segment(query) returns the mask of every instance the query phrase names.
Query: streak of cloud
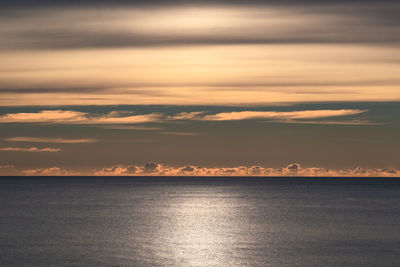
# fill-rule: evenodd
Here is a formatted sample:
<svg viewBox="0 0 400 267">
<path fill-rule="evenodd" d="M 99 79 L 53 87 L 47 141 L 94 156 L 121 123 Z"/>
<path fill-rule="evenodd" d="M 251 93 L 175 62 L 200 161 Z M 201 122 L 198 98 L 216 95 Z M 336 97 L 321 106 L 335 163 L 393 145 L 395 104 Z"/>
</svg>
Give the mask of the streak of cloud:
<svg viewBox="0 0 400 267">
<path fill-rule="evenodd" d="M 360 120 L 351 120 L 345 121 L 341 120 L 335 121 L 317 120 L 319 119 L 357 115 L 367 112 L 369 110 L 353 109 L 337 109 L 333 110 L 312 110 L 290 111 L 246 111 L 224 112 L 213 114 L 208 114 L 204 111 L 184 112 L 173 115 L 167 115 L 160 113 L 153 113 L 141 115 L 131 115 L 131 112 L 126 113 L 113 111 L 102 115 L 95 115 L 83 112 L 68 110 L 44 110 L 33 113 L 10 113 L 0 116 L 0 123 L 38 123 L 61 124 L 82 124 L 107 125 L 102 127 L 124 130 L 150 130 L 155 131 L 164 129 L 159 127 L 135 126 L 125 126 L 122 124 L 139 124 L 155 122 L 188 121 L 230 121 L 253 120 L 265 120 L 280 123 L 328 124 L 357 125 L 379 125 L 381 124 Z M 51 138 L 19 137 L 12 137 L 4 139 L 7 141 L 32 142 L 65 143 L 85 143 L 94 142 L 97 140 L 91 139 L 73 139 Z M 175 131 L 159 131 L 159 133 L 167 135 L 200 135 L 199 133 Z M 115 124 L 117 126 L 106 126 Z"/>
<path fill-rule="evenodd" d="M 335 6 L 324 1 L 297 1 L 306 4 L 299 8 L 293 8 L 293 1 L 279 4 L 274 1 L 248 3 L 239 1 L 240 5 L 230 5 L 222 1 L 220 7 L 213 2 L 200 1 L 190 2 L 190 5 L 172 6 L 165 2 L 155 2 L 157 6 L 147 7 L 143 6 L 143 1 L 130 3 L 132 7 L 118 7 L 118 2 L 113 2 L 114 9 L 93 14 L 92 9 L 85 7 L 60 3 L 66 7 L 61 10 L 45 7 L 52 6 L 48 3 L 42 7 L 29 10 L 9 7 L 3 11 L 3 22 L 7 25 L 18 25 L 18 27 L 4 27 L 1 34 L 8 38 L 0 44 L 1 49 L 22 49 L 28 47 L 32 49 L 70 49 L 93 48 L 142 47 L 247 44 L 353 43 L 391 44 L 400 42 L 398 26 L 400 23 L 394 14 L 400 7 L 396 2 L 386 1 L 378 5 L 372 1 L 368 4 L 359 5 L 351 4 L 347 1 L 335 1 Z M 97 8 L 102 11 L 107 10 L 101 6 Z M 51 25 L 44 22 L 51 20 Z"/>
<path fill-rule="evenodd" d="M 99 141 L 95 139 L 76 139 L 56 138 L 52 138 L 32 137 L 25 137 L 21 136 L 19 137 L 13 137 L 2 139 L 9 142 L 28 142 L 47 143 L 63 143 L 68 144 L 87 143 L 93 143 Z"/>
<path fill-rule="evenodd" d="M 62 150 L 59 148 L 41 148 L 33 147 L 29 148 L 11 147 L 3 147 L 5 148 L 0 148 L 0 151 L 9 151 L 26 152 L 58 152 Z"/>
<path fill-rule="evenodd" d="M 78 173 L 71 172 L 61 168 L 57 167 L 52 167 L 48 168 L 42 168 L 23 170 L 21 172 L 22 174 L 28 176 L 60 176 L 75 175 Z"/>
<path fill-rule="evenodd" d="M 0 116 L 0 123 L 40 123 L 63 124 L 131 124 L 153 122 L 161 120 L 161 115 L 156 113 L 143 115 L 120 116 L 120 114 L 113 112 L 100 116 L 89 116 L 89 114 L 82 112 L 66 110 L 44 110 L 39 112 L 33 113 L 10 113 Z"/>
<path fill-rule="evenodd" d="M 193 120 L 214 121 L 233 121 L 238 120 L 261 119 L 276 119 L 274 120 L 285 119 L 295 120 L 302 119 L 316 119 L 332 117 L 337 117 L 355 115 L 363 113 L 368 110 L 348 109 L 341 109 L 339 110 L 314 110 L 292 111 L 283 112 L 275 111 L 248 111 L 228 112 L 224 112 L 211 115 L 203 115 L 197 112 L 187 113 L 181 113 L 176 116 L 172 117 L 172 119 L 183 120 L 188 120 L 195 119 Z"/>
</svg>

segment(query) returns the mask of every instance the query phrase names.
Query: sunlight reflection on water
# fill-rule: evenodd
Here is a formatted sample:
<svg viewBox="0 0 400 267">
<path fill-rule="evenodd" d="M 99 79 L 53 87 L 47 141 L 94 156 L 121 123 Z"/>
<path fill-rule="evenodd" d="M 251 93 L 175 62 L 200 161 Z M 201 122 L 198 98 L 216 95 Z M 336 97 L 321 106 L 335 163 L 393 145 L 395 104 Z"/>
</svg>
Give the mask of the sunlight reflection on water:
<svg viewBox="0 0 400 267">
<path fill-rule="evenodd" d="M 200 188 L 189 193 L 179 192 L 169 195 L 153 217 L 158 219 L 152 221 L 149 228 L 154 234 L 150 240 L 153 245 L 157 244 L 158 248 L 152 247 L 143 248 L 143 257 L 148 257 L 150 252 L 157 259 L 161 260 L 164 264 L 176 266 L 242 266 L 240 251 L 248 249 L 246 244 L 248 239 L 243 233 L 252 234 L 246 226 L 246 210 L 249 210 L 249 203 L 244 202 L 245 198 L 235 196 L 230 192 L 222 192 L 210 187 L 205 190 Z M 142 239 L 139 243 L 146 243 Z M 268 229 L 268 225 L 263 226 Z"/>
</svg>

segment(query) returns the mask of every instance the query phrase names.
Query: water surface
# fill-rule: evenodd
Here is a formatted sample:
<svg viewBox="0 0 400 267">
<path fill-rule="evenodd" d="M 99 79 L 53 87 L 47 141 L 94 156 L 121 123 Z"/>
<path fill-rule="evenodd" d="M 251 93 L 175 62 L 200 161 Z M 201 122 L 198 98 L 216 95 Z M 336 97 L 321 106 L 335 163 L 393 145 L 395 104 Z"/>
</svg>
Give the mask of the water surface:
<svg viewBox="0 0 400 267">
<path fill-rule="evenodd" d="M 0 266 L 7 266 L 400 266 L 400 179 L 366 178 L 351 179 L 327 178 L 153 178 L 54 178 L 0 178 Z"/>
</svg>

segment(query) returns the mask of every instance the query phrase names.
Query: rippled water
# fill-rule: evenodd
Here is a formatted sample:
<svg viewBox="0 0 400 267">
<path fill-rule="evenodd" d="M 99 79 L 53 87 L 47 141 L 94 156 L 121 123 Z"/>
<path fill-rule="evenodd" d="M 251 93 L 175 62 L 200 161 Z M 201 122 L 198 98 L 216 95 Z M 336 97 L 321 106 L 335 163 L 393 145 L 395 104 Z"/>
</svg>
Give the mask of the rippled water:
<svg viewBox="0 0 400 267">
<path fill-rule="evenodd" d="M 109 178 L 44 178 L 18 179 L 0 179 L 0 266 L 218 266 L 400 266 L 400 179 L 315 179 L 285 178 L 270 179 L 256 178 Z"/>
</svg>

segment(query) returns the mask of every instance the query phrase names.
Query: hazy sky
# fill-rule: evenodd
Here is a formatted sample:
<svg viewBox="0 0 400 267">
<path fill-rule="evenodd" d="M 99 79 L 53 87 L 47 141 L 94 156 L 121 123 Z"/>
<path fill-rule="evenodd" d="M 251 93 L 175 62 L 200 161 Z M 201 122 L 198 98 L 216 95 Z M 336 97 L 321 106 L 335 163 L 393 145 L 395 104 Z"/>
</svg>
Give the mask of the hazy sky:
<svg viewBox="0 0 400 267">
<path fill-rule="evenodd" d="M 399 139 L 400 89 L 400 3 L 396 1 L 325 1 L 321 0 L 241 1 L 0 1 L 0 174 L 155 174 L 238 175 L 400 175 Z"/>
</svg>

